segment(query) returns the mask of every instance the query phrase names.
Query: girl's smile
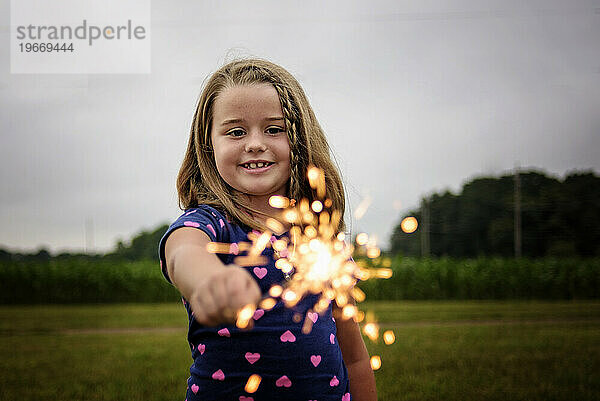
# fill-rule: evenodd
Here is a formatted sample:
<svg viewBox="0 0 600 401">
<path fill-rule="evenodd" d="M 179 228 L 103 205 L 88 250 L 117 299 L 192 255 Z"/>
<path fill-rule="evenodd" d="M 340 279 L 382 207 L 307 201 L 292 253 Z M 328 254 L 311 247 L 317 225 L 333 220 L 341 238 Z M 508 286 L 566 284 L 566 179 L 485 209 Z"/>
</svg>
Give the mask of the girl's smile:
<svg viewBox="0 0 600 401">
<path fill-rule="evenodd" d="M 251 160 L 251 161 L 244 163 L 240 164 L 247 172 L 251 174 L 255 174 L 263 172 L 270 168 L 274 163 L 272 162 L 261 160 Z"/>
<path fill-rule="evenodd" d="M 222 91 L 216 99 L 213 106 L 213 118 L 211 133 L 215 162 L 219 174 L 228 185 L 241 192 L 253 196 L 286 195 L 288 182 L 290 175 L 290 148 L 279 97 L 274 87 L 269 84 L 253 84 L 251 85 L 233 86 Z"/>
</svg>

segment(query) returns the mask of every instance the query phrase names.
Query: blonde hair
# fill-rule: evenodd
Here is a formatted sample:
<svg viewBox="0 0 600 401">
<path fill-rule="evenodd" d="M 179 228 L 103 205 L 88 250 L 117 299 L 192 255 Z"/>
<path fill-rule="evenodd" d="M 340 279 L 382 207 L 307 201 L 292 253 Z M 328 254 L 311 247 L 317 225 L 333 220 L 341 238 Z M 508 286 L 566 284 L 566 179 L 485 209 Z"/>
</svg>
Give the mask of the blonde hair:
<svg viewBox="0 0 600 401">
<path fill-rule="evenodd" d="M 281 66 L 261 59 L 243 59 L 228 63 L 212 74 L 204 86 L 194 115 L 186 153 L 177 178 L 179 205 L 183 210 L 203 204 L 207 204 L 222 210 L 232 219 L 253 228 L 264 230 L 263 225 L 253 219 L 250 214 L 264 214 L 251 208 L 242 193 L 229 186 L 218 173 L 214 158 L 211 135 L 214 101 L 224 90 L 235 86 L 265 83 L 273 85 L 279 96 L 290 146 L 290 165 L 291 171 L 287 197 L 298 200 L 306 198 L 312 201 L 315 197 L 308 183 L 306 172 L 309 165 L 313 165 L 323 170 L 325 175 L 327 197 L 332 200 L 332 209 L 337 210 L 343 215 L 345 207 L 344 189 L 339 172 L 332 160 L 328 143 L 303 90 L 295 78 Z M 343 217 L 338 228 L 342 231 L 345 227 Z"/>
</svg>

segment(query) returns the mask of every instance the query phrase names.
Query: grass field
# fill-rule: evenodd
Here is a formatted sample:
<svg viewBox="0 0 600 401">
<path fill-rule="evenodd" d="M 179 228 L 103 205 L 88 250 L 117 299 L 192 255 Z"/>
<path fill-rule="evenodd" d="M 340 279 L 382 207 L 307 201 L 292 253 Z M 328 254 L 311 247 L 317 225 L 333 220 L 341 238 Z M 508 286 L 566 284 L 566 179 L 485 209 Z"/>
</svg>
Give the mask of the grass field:
<svg viewBox="0 0 600 401">
<path fill-rule="evenodd" d="M 376 375 L 380 401 L 419 400 L 600 400 L 600 302 L 441 302 L 374 302 L 361 304 L 362 309 L 373 310 L 383 329 L 393 328 L 397 340 L 392 346 L 365 341 L 371 353 L 381 355 L 383 365 Z M 0 400 L 183 400 L 190 359 L 186 337 L 186 315 L 181 304 L 125 304 L 121 305 L 18 306 L 0 306 Z"/>
</svg>

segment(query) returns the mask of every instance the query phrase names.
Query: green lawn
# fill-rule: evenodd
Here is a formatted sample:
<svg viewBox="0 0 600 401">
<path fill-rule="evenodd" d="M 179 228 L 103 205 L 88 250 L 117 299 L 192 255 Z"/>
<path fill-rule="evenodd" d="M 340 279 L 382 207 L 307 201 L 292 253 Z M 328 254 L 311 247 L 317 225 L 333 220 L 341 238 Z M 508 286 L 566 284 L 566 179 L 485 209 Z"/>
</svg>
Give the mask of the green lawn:
<svg viewBox="0 0 600 401">
<path fill-rule="evenodd" d="M 383 329 L 393 327 L 397 340 L 392 346 L 366 341 L 371 353 L 381 355 L 384 366 L 376 373 L 380 401 L 413 400 L 600 400 L 600 302 L 412 302 L 374 302 L 362 304 L 363 309 L 374 311 Z M 181 304 L 126 304 L 122 305 L 66 306 L 28 306 L 0 307 L 0 400 L 183 400 L 190 359 L 186 338 L 186 317 Z M 175 331 L 111 332 L 95 332 L 90 329 L 181 327 Z"/>
</svg>

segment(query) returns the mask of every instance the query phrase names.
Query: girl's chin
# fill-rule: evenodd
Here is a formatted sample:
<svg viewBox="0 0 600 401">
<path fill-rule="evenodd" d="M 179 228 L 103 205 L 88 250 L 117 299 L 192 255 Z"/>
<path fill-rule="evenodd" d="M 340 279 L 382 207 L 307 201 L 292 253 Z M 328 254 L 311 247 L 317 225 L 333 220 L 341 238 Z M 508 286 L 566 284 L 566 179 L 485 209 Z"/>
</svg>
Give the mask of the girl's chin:
<svg viewBox="0 0 600 401">
<path fill-rule="evenodd" d="M 251 197 L 268 197 L 276 195 L 280 195 L 285 196 L 286 193 L 285 188 L 283 190 L 271 187 L 267 188 L 263 188 L 255 186 L 250 186 L 248 187 L 244 187 L 236 188 L 239 192 L 243 193 Z"/>
<path fill-rule="evenodd" d="M 249 196 L 252 197 L 269 197 L 277 195 L 283 195 L 282 193 L 276 192 L 267 191 L 263 192 L 255 191 L 250 192 L 246 191 L 244 193 Z"/>
</svg>

